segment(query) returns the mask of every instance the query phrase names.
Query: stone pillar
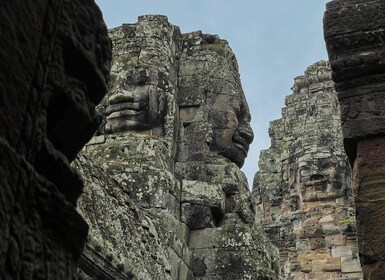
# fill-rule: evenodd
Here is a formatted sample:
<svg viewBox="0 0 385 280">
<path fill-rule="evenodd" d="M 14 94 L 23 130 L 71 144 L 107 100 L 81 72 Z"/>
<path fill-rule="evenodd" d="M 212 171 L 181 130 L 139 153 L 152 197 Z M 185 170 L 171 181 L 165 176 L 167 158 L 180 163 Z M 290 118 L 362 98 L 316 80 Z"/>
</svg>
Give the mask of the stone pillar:
<svg viewBox="0 0 385 280">
<path fill-rule="evenodd" d="M 385 250 L 384 239 L 385 225 L 382 218 L 385 212 L 384 174 L 385 128 L 385 62 L 383 58 L 385 50 L 384 38 L 385 34 L 385 2 L 380 0 L 369 1 L 359 0 L 346 1 L 338 0 L 328 3 L 324 18 L 324 34 L 332 70 L 341 107 L 341 119 L 343 131 L 345 149 L 353 169 L 353 186 L 356 208 L 359 248 L 365 279 L 383 279 L 385 275 Z"/>
<path fill-rule="evenodd" d="M 76 266 L 86 240 L 88 226 L 76 211 L 75 205 L 83 187 L 82 182 L 77 174 L 69 164 L 92 135 L 99 124 L 100 116 L 95 112 L 95 108 L 107 91 L 107 82 L 109 74 L 111 54 L 109 39 L 101 14 L 94 1 L 86 0 L 20 1 L 4 1 L 0 5 L 0 28 L 1 32 L 0 47 L 0 222 L 0 274 L 2 279 L 72 279 L 76 277 Z"/>
<path fill-rule="evenodd" d="M 328 61 L 320 61 L 308 67 L 305 74 L 294 79 L 293 93 L 286 97 L 281 119 L 270 122 L 269 133 L 271 140 L 271 147 L 261 152 L 259 163 L 259 171 L 255 178 L 253 191 L 257 222 L 261 223 L 271 241 L 279 247 L 282 273 L 288 279 L 298 280 L 303 279 L 355 279 L 362 276 L 359 259 L 350 181 L 351 171 L 343 147 L 340 123 L 340 110 Z"/>
</svg>

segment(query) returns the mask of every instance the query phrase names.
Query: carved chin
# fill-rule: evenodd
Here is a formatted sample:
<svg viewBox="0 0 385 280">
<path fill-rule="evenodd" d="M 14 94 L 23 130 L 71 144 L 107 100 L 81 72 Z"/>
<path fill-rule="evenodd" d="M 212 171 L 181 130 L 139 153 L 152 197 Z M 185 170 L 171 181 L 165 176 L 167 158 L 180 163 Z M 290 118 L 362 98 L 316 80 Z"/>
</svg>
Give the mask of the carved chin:
<svg viewBox="0 0 385 280">
<path fill-rule="evenodd" d="M 305 202 L 312 202 L 317 201 L 332 200 L 343 196 L 342 195 L 335 192 L 327 192 L 329 193 L 323 192 L 307 192 L 303 200 Z"/>
<path fill-rule="evenodd" d="M 231 143 L 227 148 L 219 150 L 219 154 L 227 158 L 231 161 L 233 162 L 240 168 L 243 166 L 245 159 L 247 155 L 247 152 L 244 146 L 241 145 L 236 143 Z"/>
</svg>

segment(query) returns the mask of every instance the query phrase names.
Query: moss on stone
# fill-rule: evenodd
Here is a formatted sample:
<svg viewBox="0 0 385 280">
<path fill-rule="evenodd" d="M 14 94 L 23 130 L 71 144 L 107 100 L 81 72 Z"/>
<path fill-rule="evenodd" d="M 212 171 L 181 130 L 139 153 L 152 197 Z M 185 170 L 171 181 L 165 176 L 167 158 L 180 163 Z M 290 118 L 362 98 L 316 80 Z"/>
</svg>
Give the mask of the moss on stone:
<svg viewBox="0 0 385 280">
<path fill-rule="evenodd" d="M 225 44 L 221 42 L 222 43 L 210 44 L 206 44 L 202 46 L 204 48 L 202 49 L 207 49 L 215 52 L 219 54 L 219 55 L 223 55 L 225 52 L 225 50 L 226 44 Z"/>
</svg>

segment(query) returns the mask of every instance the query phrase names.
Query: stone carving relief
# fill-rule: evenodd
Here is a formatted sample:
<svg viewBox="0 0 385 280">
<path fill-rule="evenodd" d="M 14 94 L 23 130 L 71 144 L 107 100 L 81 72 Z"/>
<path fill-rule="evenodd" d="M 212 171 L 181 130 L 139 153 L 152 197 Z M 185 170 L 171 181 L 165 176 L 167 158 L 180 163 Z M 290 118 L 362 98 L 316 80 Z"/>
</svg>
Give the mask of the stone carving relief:
<svg viewBox="0 0 385 280">
<path fill-rule="evenodd" d="M 322 153 L 319 152 L 314 154 L 312 160 L 307 156 L 294 159 L 296 162 L 300 162 L 301 166 L 298 166 L 295 176 L 299 189 L 298 190 L 301 202 L 323 201 L 328 200 L 335 201 L 336 198 L 343 198 L 348 199 L 347 192 L 347 186 L 348 182 L 345 174 L 346 162 L 345 158 L 339 158 L 329 152 L 325 151 Z M 343 165 L 340 164 L 341 161 Z"/>
<path fill-rule="evenodd" d="M 172 268 L 167 274 L 146 270 L 141 275 L 156 273 L 159 279 L 192 279 L 193 274 L 200 279 L 209 279 L 215 275 L 222 277 L 230 272 L 237 276 L 276 278 L 278 266 L 275 248 L 268 243 L 264 234 L 253 225 L 250 195 L 245 175 L 239 169 L 244 163 L 253 135 L 250 125 L 250 112 L 241 86 L 236 59 L 227 42 L 214 35 L 207 35 L 199 31 L 182 35 L 177 27 L 169 24 L 165 16 L 141 16 L 137 24 L 121 26 L 110 31 L 113 48 L 112 87 L 108 96 L 99 107 L 106 117 L 104 126 L 84 150 L 84 155 L 90 158 L 118 183 L 123 192 L 135 202 L 154 223 L 159 241 L 168 253 L 168 260 Z M 90 221 L 92 231 L 95 235 L 90 238 L 95 241 L 103 231 L 93 215 L 81 209 Z M 115 248 L 115 254 L 127 254 L 125 247 L 130 245 L 118 244 L 106 236 L 109 246 Z M 95 195 L 89 192 L 79 206 L 85 210 L 96 201 L 88 198 Z M 130 218 L 119 216 L 119 224 L 130 224 Z M 250 250 L 234 253 L 247 245 L 253 239 Z M 236 236 L 236 244 L 227 241 L 229 235 Z M 228 270 L 221 269 L 220 262 L 228 262 Z M 134 264 L 141 259 L 130 252 Z M 217 250 L 206 251 L 212 245 L 204 242 L 211 242 Z M 132 266 L 139 268 L 133 273 L 139 276 L 140 264 Z M 114 207 L 102 206 L 110 210 L 113 217 Z M 248 263 L 241 267 L 237 266 L 241 262 Z M 241 225 L 234 230 L 234 223 Z M 87 172 L 93 168 L 82 168 Z M 173 234 L 174 228 L 179 234 Z"/>
<path fill-rule="evenodd" d="M 187 121 L 185 117 L 180 118 L 184 125 L 194 123 L 196 126 L 198 122 L 205 122 L 211 131 L 206 140 L 211 150 L 216 152 L 242 167 L 248 151 L 249 146 L 253 139 L 253 133 L 250 126 L 250 114 L 241 85 L 235 57 L 228 45 L 226 41 L 222 40 L 216 36 L 204 34 L 197 32 L 185 35 L 184 47 L 182 51 L 179 78 L 179 87 L 182 89 L 179 91 L 178 102 L 182 115 L 188 110 L 193 110 L 201 112 L 201 113 Z M 202 57 L 208 58 L 202 61 Z"/>
<path fill-rule="evenodd" d="M 115 85 L 108 96 L 106 108 L 105 107 L 106 122 L 105 133 L 113 133 L 131 131 L 144 132 L 153 129 L 155 134 L 161 134 L 161 127 L 164 121 L 166 108 L 165 95 L 163 90 L 157 86 L 159 78 L 156 73 L 143 69 L 135 69 L 131 74 L 118 66 L 133 68 L 132 65 L 120 64 L 116 61 L 114 70 L 124 74 L 116 77 L 112 76 L 113 80 L 112 84 Z"/>
</svg>

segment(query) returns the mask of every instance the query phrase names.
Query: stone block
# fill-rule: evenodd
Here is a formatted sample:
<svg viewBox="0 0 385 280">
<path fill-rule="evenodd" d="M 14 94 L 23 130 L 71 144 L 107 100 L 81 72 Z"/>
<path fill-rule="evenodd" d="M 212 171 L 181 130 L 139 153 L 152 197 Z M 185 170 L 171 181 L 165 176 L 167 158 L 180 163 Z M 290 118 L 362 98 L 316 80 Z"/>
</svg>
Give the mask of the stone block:
<svg viewBox="0 0 385 280">
<path fill-rule="evenodd" d="M 336 246 L 338 247 L 334 247 L 331 249 L 332 255 L 332 257 L 343 257 L 347 256 L 352 257 L 353 255 L 352 247 L 350 246 Z"/>
<path fill-rule="evenodd" d="M 326 215 L 322 217 L 319 221 L 320 224 L 333 223 L 335 219 L 334 219 L 333 215 L 329 215 L 331 214 L 327 215 Z"/>
<path fill-rule="evenodd" d="M 329 258 L 326 263 L 323 269 L 323 271 L 329 271 L 327 272 L 336 271 L 340 271 L 341 269 L 341 262 L 340 258 Z"/>
<path fill-rule="evenodd" d="M 179 112 L 180 122 L 185 125 L 189 124 L 193 122 L 202 122 L 204 119 L 204 111 L 203 106 L 195 105 L 190 106 L 180 107 Z"/>
<path fill-rule="evenodd" d="M 224 213 L 226 197 L 222 190 L 221 186 L 214 184 L 210 184 L 206 182 L 201 181 L 189 180 L 182 180 L 182 186 L 181 203 L 188 203 L 204 205 L 212 208 L 216 208 L 217 212 Z"/>
<path fill-rule="evenodd" d="M 324 251 L 322 250 L 316 251 L 310 250 L 312 251 L 298 252 L 297 256 L 301 269 L 302 272 L 310 272 L 313 270 L 312 263 L 314 261 L 322 261 L 327 259 L 330 258 L 330 254 L 325 250 Z"/>
<path fill-rule="evenodd" d="M 199 249 L 212 248 L 216 246 L 217 242 L 217 237 L 221 235 L 221 233 L 222 229 L 218 227 L 216 228 L 208 228 L 195 230 L 191 231 L 190 235 L 189 244 L 188 244 L 190 249 L 192 250 Z"/>
<path fill-rule="evenodd" d="M 331 223 L 321 224 L 322 233 L 327 236 L 330 235 L 335 235 L 341 232 L 341 225 L 339 224 Z"/>
<path fill-rule="evenodd" d="M 207 206 L 197 204 L 187 203 L 182 203 L 181 208 L 181 221 L 185 223 L 190 229 L 197 229 L 210 228 L 215 226 L 215 224 L 211 208 Z"/>
<path fill-rule="evenodd" d="M 327 261 L 326 259 L 321 259 L 323 260 L 314 260 L 310 263 L 312 263 L 312 271 L 315 272 L 320 271 L 324 271 Z"/>
<path fill-rule="evenodd" d="M 304 239 L 306 240 L 300 240 L 296 242 L 296 249 L 297 251 L 301 251 L 310 250 L 312 246 L 311 245 L 311 241 L 308 239 Z"/>
<path fill-rule="evenodd" d="M 304 221 L 302 226 L 303 236 L 309 238 L 317 238 L 322 236 L 322 234 L 320 226 L 318 222 L 319 218 L 317 217 L 312 217 L 310 218 L 309 218 Z"/>
<path fill-rule="evenodd" d="M 195 250 L 194 253 L 195 258 L 193 268 L 195 275 L 201 277 L 208 277 L 205 279 L 211 279 L 212 276 L 220 276 L 224 277 L 227 275 L 242 275 L 246 271 L 249 273 L 256 273 L 261 270 L 271 274 L 272 270 L 268 268 L 263 257 L 264 253 L 252 250 L 248 250 L 245 248 L 240 248 L 237 250 L 221 248 L 210 248 L 208 249 L 203 249 Z M 271 279 L 270 277 L 265 279 Z"/>
<path fill-rule="evenodd" d="M 341 274 L 337 272 L 327 272 L 321 271 L 323 272 L 318 271 L 316 272 L 312 272 L 308 274 L 302 278 L 299 279 L 302 280 L 322 280 L 339 279 L 341 275 Z"/>
<path fill-rule="evenodd" d="M 345 257 L 341 257 L 341 272 L 344 273 L 361 272 L 362 270 L 361 265 L 359 259 L 351 257 L 352 256 L 343 256 Z"/>
<path fill-rule="evenodd" d="M 359 280 L 363 280 L 363 273 L 359 272 L 356 272 L 352 273 L 342 273 L 342 278 L 345 279 Z"/>
<path fill-rule="evenodd" d="M 323 238 L 311 238 L 311 249 L 314 250 L 318 249 L 325 248 L 325 239 Z"/>
<path fill-rule="evenodd" d="M 336 235 L 326 236 L 325 239 L 325 245 L 329 248 L 339 246 L 344 246 L 346 243 L 346 237 L 344 235 L 338 234 Z"/>
</svg>

